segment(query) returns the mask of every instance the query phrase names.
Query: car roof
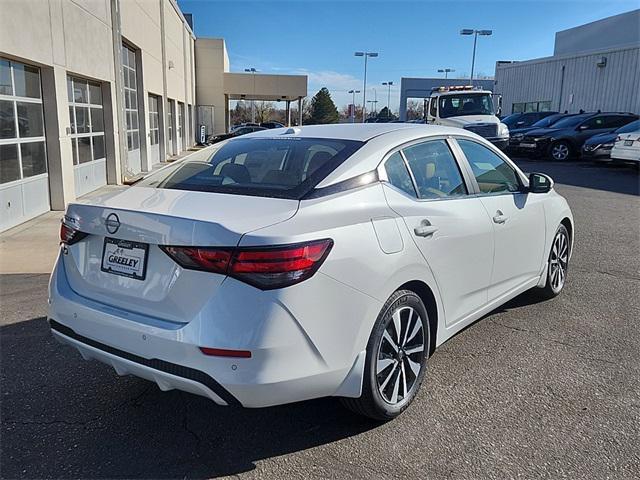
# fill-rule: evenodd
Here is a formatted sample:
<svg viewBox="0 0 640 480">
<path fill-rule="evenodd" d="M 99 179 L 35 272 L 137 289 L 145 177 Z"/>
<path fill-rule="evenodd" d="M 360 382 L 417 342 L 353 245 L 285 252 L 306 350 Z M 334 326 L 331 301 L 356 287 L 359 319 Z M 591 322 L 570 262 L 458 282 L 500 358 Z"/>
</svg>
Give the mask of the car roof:
<svg viewBox="0 0 640 480">
<path fill-rule="evenodd" d="M 350 123 L 346 124 L 311 125 L 299 127 L 288 127 L 268 130 L 263 132 L 257 132 L 249 136 L 254 138 L 261 137 L 275 137 L 280 138 L 288 136 L 300 138 L 317 138 L 351 140 L 366 142 L 376 137 L 383 135 L 405 130 L 428 135 L 446 135 L 459 132 L 459 129 L 432 125 L 401 123 Z M 424 131 L 428 128 L 428 132 Z"/>
</svg>

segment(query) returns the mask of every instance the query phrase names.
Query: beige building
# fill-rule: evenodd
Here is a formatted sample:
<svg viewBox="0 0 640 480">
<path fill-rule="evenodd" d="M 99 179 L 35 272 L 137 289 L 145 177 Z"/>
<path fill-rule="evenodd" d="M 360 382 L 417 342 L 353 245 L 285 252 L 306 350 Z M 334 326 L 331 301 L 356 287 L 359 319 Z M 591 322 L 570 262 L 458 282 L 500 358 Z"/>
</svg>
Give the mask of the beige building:
<svg viewBox="0 0 640 480">
<path fill-rule="evenodd" d="M 0 232 L 50 210 L 63 210 L 69 202 L 106 184 L 119 184 L 134 180 L 163 162 L 180 154 L 194 144 L 199 125 L 204 125 L 211 134 L 229 130 L 229 101 L 243 99 L 283 101 L 288 105 L 307 96 L 307 76 L 293 76 L 229 73 L 229 60 L 223 39 L 197 39 L 175 0 L 0 0 Z"/>
<path fill-rule="evenodd" d="M 302 99 L 307 96 L 307 75 L 269 75 L 256 72 L 248 73 L 229 73 L 229 60 L 224 39 L 198 38 L 195 43 L 196 75 L 196 94 L 198 109 L 198 124 L 206 126 L 208 132 L 217 134 L 228 131 L 230 127 L 229 114 L 229 101 L 234 100 L 283 102 L 287 115 L 287 124 L 291 124 L 290 109 L 291 102 L 298 102 L 298 112 L 302 112 L 301 105 Z M 303 119 L 297 118 L 296 123 L 301 126 Z"/>
<path fill-rule="evenodd" d="M 193 145 L 195 118 L 195 99 L 194 34 L 174 0 L 1 0 L 0 5 L 0 232 L 51 209 L 62 210 L 70 201 L 107 183 L 121 183 L 152 169 L 155 165 Z"/>
</svg>

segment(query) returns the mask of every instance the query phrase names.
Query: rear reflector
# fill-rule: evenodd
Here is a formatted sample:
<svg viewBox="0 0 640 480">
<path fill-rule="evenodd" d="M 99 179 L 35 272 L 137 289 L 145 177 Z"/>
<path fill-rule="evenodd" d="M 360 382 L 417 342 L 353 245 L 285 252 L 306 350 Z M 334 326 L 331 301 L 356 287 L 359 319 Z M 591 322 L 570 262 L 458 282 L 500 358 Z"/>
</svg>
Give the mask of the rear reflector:
<svg viewBox="0 0 640 480">
<path fill-rule="evenodd" d="M 204 347 L 199 347 L 202 353 L 209 356 L 231 357 L 236 358 L 251 358 L 251 352 L 246 350 L 235 350 L 223 349 Z"/>
<path fill-rule="evenodd" d="M 301 282 L 311 277 L 321 265 L 329 253 L 333 245 L 333 241 L 329 239 L 325 239 L 303 243 L 268 247 L 249 247 L 232 249 L 224 248 L 161 246 L 165 252 L 184 268 L 207 271 L 231 276 L 263 290 L 281 288 Z"/>
</svg>

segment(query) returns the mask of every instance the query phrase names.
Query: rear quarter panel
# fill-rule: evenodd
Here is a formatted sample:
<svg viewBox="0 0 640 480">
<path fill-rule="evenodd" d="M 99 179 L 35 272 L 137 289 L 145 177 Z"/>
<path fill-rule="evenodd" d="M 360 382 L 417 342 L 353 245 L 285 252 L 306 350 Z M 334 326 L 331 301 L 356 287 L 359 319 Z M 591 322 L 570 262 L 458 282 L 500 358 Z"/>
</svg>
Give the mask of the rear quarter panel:
<svg viewBox="0 0 640 480">
<path fill-rule="evenodd" d="M 413 280 L 421 280 L 431 287 L 435 297 L 439 297 L 432 274 L 403 225 L 398 223 L 397 231 L 401 241 L 393 244 L 402 247 L 389 250 L 396 253 L 384 253 L 384 243 L 379 241 L 372 219 L 392 219 L 397 222 L 402 222 L 401 218 L 387 206 L 381 184 L 377 183 L 362 188 L 312 200 L 302 201 L 297 214 L 287 221 L 248 233 L 241 240 L 240 245 L 247 246 L 284 244 L 326 238 L 330 238 L 335 242 L 332 251 L 316 274 L 328 277 L 342 286 L 344 296 L 326 291 L 305 292 L 303 288 L 278 290 L 281 300 L 292 312 L 312 339 L 325 359 L 324 351 L 332 350 L 335 342 L 349 342 L 348 354 L 340 361 L 352 362 L 355 355 L 365 349 L 375 321 L 383 304 L 400 285 Z M 308 309 L 310 303 L 319 308 Z"/>
</svg>

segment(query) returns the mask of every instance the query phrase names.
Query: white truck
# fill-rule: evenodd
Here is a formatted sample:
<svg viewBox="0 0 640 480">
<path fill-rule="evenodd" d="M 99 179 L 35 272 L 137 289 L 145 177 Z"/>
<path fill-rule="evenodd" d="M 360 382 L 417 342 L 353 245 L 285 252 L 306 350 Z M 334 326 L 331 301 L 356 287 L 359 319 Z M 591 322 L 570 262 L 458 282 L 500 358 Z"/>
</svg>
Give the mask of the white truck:
<svg viewBox="0 0 640 480">
<path fill-rule="evenodd" d="M 426 98 L 424 107 L 425 123 L 462 128 L 475 133 L 487 139 L 499 148 L 503 150 L 507 147 L 509 139 L 509 131 L 507 126 L 497 117 L 493 99 L 494 95 L 491 91 L 479 89 L 472 86 L 451 86 L 447 87 L 437 87 L 432 90 L 430 97 Z"/>
</svg>

